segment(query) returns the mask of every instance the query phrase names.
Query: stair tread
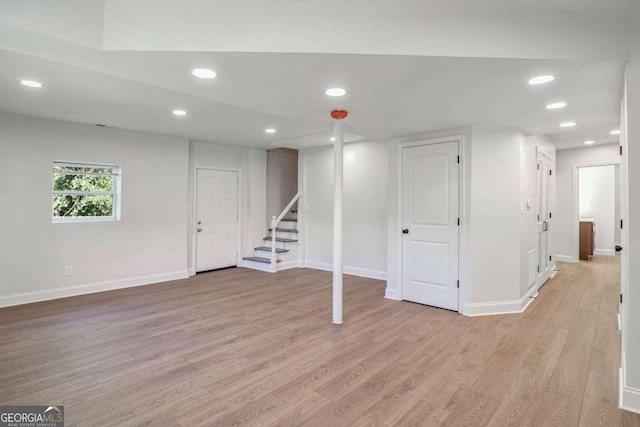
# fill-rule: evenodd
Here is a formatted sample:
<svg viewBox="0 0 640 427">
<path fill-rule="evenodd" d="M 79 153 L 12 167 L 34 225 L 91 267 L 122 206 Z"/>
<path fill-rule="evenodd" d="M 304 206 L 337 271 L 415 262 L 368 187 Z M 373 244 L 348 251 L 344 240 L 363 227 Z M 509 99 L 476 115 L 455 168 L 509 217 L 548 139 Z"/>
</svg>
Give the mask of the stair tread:
<svg viewBox="0 0 640 427">
<path fill-rule="evenodd" d="M 284 218 L 280 221 L 289 222 L 298 222 L 298 220 L 294 218 Z"/>
<path fill-rule="evenodd" d="M 247 260 L 257 262 L 268 264 L 272 263 L 271 262 L 270 258 L 260 257 L 244 257 L 243 260 Z M 277 260 L 277 262 L 280 262 L 280 260 Z"/>
<path fill-rule="evenodd" d="M 268 251 L 270 252 L 271 251 L 271 247 L 256 247 L 255 250 Z M 290 251 L 287 249 L 276 248 L 276 253 L 285 253 Z"/>
<path fill-rule="evenodd" d="M 276 241 L 279 242 L 283 242 L 288 243 L 297 242 L 297 240 L 296 239 L 280 238 L 276 237 Z M 262 240 L 266 240 L 270 241 L 272 240 L 271 236 L 267 236 Z"/>
<path fill-rule="evenodd" d="M 294 229 L 290 229 L 282 228 L 277 227 L 276 230 L 278 232 L 285 232 L 298 233 L 298 230 Z M 272 228 L 269 228 L 268 231 L 271 232 L 272 230 Z"/>
</svg>

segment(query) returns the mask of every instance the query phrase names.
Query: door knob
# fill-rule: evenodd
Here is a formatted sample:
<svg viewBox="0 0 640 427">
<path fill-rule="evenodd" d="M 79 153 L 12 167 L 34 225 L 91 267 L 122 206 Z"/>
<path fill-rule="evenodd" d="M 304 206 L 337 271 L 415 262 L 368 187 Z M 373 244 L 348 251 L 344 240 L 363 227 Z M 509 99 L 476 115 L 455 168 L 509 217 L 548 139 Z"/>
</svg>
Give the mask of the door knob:
<svg viewBox="0 0 640 427">
<path fill-rule="evenodd" d="M 197 232 L 201 232 L 202 230 L 203 229 L 199 228 L 198 227 Z"/>
<path fill-rule="evenodd" d="M 200 225 L 201 223 L 201 221 L 197 221 L 197 224 Z"/>
<path fill-rule="evenodd" d="M 404 234 L 408 234 L 409 232 L 409 230 L 407 229 L 403 229 L 402 232 Z"/>
</svg>

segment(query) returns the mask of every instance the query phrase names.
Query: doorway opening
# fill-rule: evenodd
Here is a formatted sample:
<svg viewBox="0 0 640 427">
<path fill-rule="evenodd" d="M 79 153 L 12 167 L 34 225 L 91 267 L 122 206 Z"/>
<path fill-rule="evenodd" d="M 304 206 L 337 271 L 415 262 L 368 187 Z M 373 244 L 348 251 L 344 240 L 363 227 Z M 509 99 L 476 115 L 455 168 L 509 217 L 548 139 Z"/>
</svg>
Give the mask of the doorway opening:
<svg viewBox="0 0 640 427">
<path fill-rule="evenodd" d="M 615 250 L 621 247 L 621 219 L 620 164 L 603 164 L 601 165 L 587 165 L 577 167 L 575 175 L 576 179 L 575 187 L 577 204 L 574 214 L 574 247 L 577 252 L 573 255 L 581 261 L 589 261 L 594 256 L 619 256 L 619 251 Z"/>
</svg>

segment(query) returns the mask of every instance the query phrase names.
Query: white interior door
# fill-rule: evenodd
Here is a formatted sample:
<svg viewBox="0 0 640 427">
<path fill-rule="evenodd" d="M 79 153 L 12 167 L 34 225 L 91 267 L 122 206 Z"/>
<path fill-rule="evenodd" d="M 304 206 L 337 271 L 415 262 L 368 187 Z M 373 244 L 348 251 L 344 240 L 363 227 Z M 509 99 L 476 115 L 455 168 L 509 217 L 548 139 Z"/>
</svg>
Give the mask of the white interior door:
<svg viewBox="0 0 640 427">
<path fill-rule="evenodd" d="M 457 311 L 458 307 L 459 207 L 459 186 L 458 141 L 403 148 L 402 205 L 403 234 L 402 273 L 402 298 L 406 300 Z"/>
<path fill-rule="evenodd" d="M 238 209 L 238 173 L 234 171 L 229 171 L 202 169 L 197 169 L 196 206 L 196 272 L 233 266 L 237 266 L 237 257 Z"/>
<path fill-rule="evenodd" d="M 549 200 L 550 196 L 551 170 L 551 160 L 543 153 L 538 150 L 537 159 L 537 218 L 538 246 L 537 250 L 538 254 L 537 263 L 537 278 L 536 282 L 538 287 L 543 285 L 552 273 L 551 268 L 552 264 L 550 250 L 549 250 L 551 214 Z"/>
</svg>

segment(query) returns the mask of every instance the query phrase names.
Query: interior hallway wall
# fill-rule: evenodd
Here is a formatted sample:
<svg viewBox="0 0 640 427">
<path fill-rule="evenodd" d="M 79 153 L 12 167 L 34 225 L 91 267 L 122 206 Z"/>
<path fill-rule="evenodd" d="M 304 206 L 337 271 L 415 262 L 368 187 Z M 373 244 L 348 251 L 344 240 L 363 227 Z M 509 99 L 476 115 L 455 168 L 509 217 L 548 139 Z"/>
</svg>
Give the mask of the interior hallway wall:
<svg viewBox="0 0 640 427">
<path fill-rule="evenodd" d="M 623 159 L 622 186 L 624 193 L 628 195 L 628 204 L 623 201 L 622 216 L 627 226 L 623 228 L 622 245 L 622 291 L 624 299 L 622 306 L 623 338 L 623 356 L 621 386 L 623 407 L 640 413 L 640 362 L 640 325 L 640 265 L 637 261 L 640 257 L 640 58 L 640 13 L 627 18 L 630 52 L 630 60 L 625 69 L 624 121 L 622 144 L 625 155 Z"/>
<path fill-rule="evenodd" d="M 536 285 L 537 268 L 538 234 L 537 228 L 538 196 L 537 182 L 538 178 L 537 163 L 538 147 L 550 158 L 554 174 L 550 178 L 550 193 L 549 198 L 550 210 L 555 216 L 556 208 L 556 147 L 546 136 L 528 136 L 521 139 L 520 158 L 520 266 L 521 297 L 525 295 Z M 555 243 L 553 238 L 549 239 L 550 254 L 555 254 L 554 247 Z M 558 226 L 553 220 L 550 225 L 551 229 Z M 555 258 L 552 258 L 552 269 L 555 264 Z M 532 206 L 528 207 L 527 201 L 531 201 Z"/>
</svg>

